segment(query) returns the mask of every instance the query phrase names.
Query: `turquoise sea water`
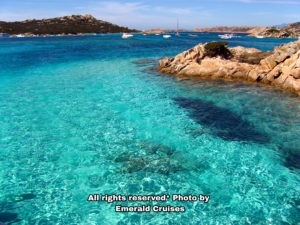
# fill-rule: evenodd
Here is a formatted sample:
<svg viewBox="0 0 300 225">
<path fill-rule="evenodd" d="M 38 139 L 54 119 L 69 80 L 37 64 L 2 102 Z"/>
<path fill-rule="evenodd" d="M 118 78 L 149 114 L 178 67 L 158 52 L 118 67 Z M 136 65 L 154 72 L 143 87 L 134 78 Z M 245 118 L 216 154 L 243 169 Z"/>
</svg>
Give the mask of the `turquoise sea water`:
<svg viewBox="0 0 300 225">
<path fill-rule="evenodd" d="M 156 66 L 158 58 L 173 56 L 197 44 L 219 39 L 216 34 L 202 34 L 197 37 L 182 36 L 164 40 L 161 36 L 149 36 L 135 35 L 134 39 L 121 40 L 121 34 L 101 36 L 31 38 L 0 38 L 0 222 L 7 224 L 194 224 L 299 224 L 300 204 L 299 192 L 300 144 L 300 97 L 269 87 L 239 83 L 196 79 L 180 81 L 171 76 L 160 74 L 150 68 Z M 126 203 L 86 202 L 89 194 L 101 194 L 144 195 L 180 194 L 185 195 L 210 195 L 210 202 L 182 202 L 150 203 L 150 205 L 164 205 L 185 206 L 186 213 L 114 213 L 115 205 L 140 205 L 148 203 Z M 229 46 L 255 47 L 265 51 L 294 39 L 257 39 L 243 36 L 229 40 Z"/>
</svg>

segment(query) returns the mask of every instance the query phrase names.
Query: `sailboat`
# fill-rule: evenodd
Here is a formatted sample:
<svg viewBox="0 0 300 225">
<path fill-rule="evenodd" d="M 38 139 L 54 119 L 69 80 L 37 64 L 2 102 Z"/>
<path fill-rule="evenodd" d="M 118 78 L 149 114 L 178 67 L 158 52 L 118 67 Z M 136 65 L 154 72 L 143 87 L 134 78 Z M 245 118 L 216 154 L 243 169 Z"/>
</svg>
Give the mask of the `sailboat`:
<svg viewBox="0 0 300 225">
<path fill-rule="evenodd" d="M 174 35 L 179 36 L 180 36 L 179 31 L 178 33 L 179 21 L 177 17 L 177 27 L 176 34 Z"/>
</svg>

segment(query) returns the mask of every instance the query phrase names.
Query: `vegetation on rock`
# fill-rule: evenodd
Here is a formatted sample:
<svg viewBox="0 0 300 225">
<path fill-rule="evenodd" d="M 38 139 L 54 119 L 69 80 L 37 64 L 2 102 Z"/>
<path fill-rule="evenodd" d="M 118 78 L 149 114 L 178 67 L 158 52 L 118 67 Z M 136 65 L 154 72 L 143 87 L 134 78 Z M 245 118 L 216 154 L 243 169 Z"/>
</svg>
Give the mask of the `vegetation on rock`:
<svg viewBox="0 0 300 225">
<path fill-rule="evenodd" d="M 263 52 L 247 53 L 245 51 L 245 53 L 241 55 L 237 58 L 239 62 L 246 63 L 254 65 L 258 65 L 260 62 L 260 61 L 273 54 L 272 52 Z"/>
<path fill-rule="evenodd" d="M 223 58 L 228 59 L 232 57 L 232 55 L 228 48 L 227 49 L 228 42 L 222 41 L 218 41 L 220 42 L 211 42 L 206 44 L 204 48 L 205 48 L 205 55 L 211 57 L 221 56 Z"/>
<path fill-rule="evenodd" d="M 250 36 L 263 36 L 267 37 L 284 38 L 298 38 L 300 35 L 300 22 L 296 22 L 298 23 L 292 23 L 280 28 L 272 27 L 266 28 L 260 32 L 256 32 L 251 34 Z"/>
<path fill-rule="evenodd" d="M 278 29 L 274 27 L 271 28 L 266 31 L 266 33 L 271 34 L 276 33 L 280 33 L 280 29 Z"/>
</svg>

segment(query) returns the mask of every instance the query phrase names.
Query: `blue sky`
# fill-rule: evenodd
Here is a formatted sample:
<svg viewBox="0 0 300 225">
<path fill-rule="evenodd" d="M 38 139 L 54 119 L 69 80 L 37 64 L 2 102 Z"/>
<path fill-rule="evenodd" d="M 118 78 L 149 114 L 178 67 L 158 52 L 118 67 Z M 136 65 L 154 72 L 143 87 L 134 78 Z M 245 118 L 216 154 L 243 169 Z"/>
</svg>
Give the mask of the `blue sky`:
<svg viewBox="0 0 300 225">
<path fill-rule="evenodd" d="M 162 28 L 176 28 L 176 20 L 179 18 L 181 28 L 191 29 L 197 27 L 207 27 L 219 25 L 230 25 L 234 26 L 241 25 L 267 26 L 300 21 L 300 0 L 114 0 L 110 1 L 106 0 L 0 0 L 0 20 L 8 21 L 12 21 L 36 18 L 38 19 L 75 14 L 91 14 L 97 18 L 117 24 L 139 29 Z"/>
</svg>

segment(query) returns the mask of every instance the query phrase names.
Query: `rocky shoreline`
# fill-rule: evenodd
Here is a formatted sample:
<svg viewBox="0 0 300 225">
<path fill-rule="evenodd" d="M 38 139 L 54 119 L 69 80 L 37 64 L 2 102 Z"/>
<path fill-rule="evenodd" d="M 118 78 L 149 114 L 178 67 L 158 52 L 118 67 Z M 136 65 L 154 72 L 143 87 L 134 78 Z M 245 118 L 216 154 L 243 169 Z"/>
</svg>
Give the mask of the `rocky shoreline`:
<svg viewBox="0 0 300 225">
<path fill-rule="evenodd" d="M 200 44 L 172 58 L 169 57 L 159 60 L 159 69 L 161 73 L 172 74 L 179 76 L 189 76 L 215 79 L 236 80 L 259 83 L 278 87 L 284 90 L 294 92 L 300 96 L 300 40 L 276 47 L 273 52 L 263 52 L 257 49 L 240 47 L 227 48 L 227 42 L 213 42 L 204 44 Z"/>
</svg>

